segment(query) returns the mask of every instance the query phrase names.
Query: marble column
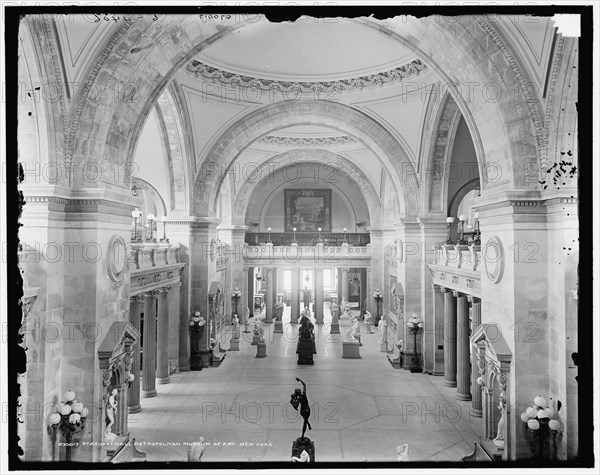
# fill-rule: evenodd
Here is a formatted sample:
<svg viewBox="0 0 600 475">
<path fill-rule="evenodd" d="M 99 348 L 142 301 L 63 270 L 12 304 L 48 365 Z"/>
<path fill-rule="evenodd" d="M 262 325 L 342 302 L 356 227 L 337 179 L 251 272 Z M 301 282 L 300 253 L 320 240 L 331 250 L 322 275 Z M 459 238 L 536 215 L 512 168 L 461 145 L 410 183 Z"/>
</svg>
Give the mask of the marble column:
<svg viewBox="0 0 600 475">
<path fill-rule="evenodd" d="M 290 322 L 293 324 L 297 323 L 299 315 L 300 309 L 300 292 L 301 270 L 300 268 L 292 268 L 291 281 L 291 305 L 290 309 L 291 313 Z"/>
<path fill-rule="evenodd" d="M 342 288 L 341 296 L 339 300 L 341 303 L 341 299 L 345 299 L 347 303 L 348 299 L 348 295 L 349 283 L 348 278 L 349 268 L 344 267 L 346 268 L 342 268 L 341 279 L 341 290 Z"/>
<path fill-rule="evenodd" d="M 371 303 L 372 302 L 374 303 L 372 296 L 374 290 L 373 285 L 372 278 L 373 274 L 369 266 L 366 270 L 366 290 L 365 295 L 361 295 L 361 299 L 360 306 L 361 309 L 366 300 L 366 308 L 373 316 L 375 312 Z"/>
<path fill-rule="evenodd" d="M 169 314 L 168 327 L 169 325 L 168 350 L 168 358 L 174 372 L 180 370 L 179 361 L 179 354 L 182 336 L 180 332 L 180 295 L 181 283 L 179 282 L 172 285 L 169 294 L 168 302 Z M 187 324 L 184 329 L 188 331 Z"/>
<path fill-rule="evenodd" d="M 323 304 L 324 300 L 323 283 L 323 269 L 320 268 L 316 269 L 314 300 L 315 311 L 314 314 L 317 324 L 323 323 Z"/>
<path fill-rule="evenodd" d="M 272 323 L 273 312 L 274 308 L 274 286 L 275 288 L 273 268 L 265 268 L 265 274 L 267 279 L 266 283 L 265 304 L 266 304 L 265 323 Z"/>
<path fill-rule="evenodd" d="M 444 304 L 444 379 L 443 384 L 448 387 L 457 387 L 456 374 L 456 360 L 457 356 L 456 337 L 456 299 L 450 289 L 445 289 Z"/>
<path fill-rule="evenodd" d="M 129 388 L 128 401 L 128 413 L 137 413 L 141 411 L 140 396 L 140 369 L 141 341 L 137 341 L 135 345 L 133 353 L 131 373 L 134 375 L 134 379 Z M 143 297 L 139 295 L 130 298 L 131 305 L 130 308 L 130 316 L 129 320 L 131 324 L 136 330 L 140 331 L 140 316 Z"/>
<path fill-rule="evenodd" d="M 456 399 L 467 401 L 471 400 L 470 385 L 471 376 L 470 361 L 469 319 L 469 307 L 466 295 L 456 292 L 457 302 L 457 332 L 456 336 L 457 340 L 457 390 Z"/>
<path fill-rule="evenodd" d="M 157 343 L 157 355 L 156 378 L 158 384 L 166 384 L 170 382 L 169 371 L 168 345 L 169 341 L 169 295 L 170 287 L 164 287 L 159 290 L 158 305 Z"/>
<path fill-rule="evenodd" d="M 433 315 L 435 335 L 434 348 L 434 357 L 433 374 L 437 376 L 444 375 L 444 323 L 444 293 L 443 288 L 437 285 L 433 285 L 433 290 L 432 294 L 433 302 Z"/>
<path fill-rule="evenodd" d="M 244 268 L 243 272 L 242 285 L 242 295 L 238 303 L 239 308 L 238 309 L 238 314 L 240 321 L 242 324 L 246 322 L 249 316 L 246 311 L 247 307 L 249 310 L 249 306 L 247 305 L 249 292 L 248 285 L 248 270 Z"/>
<path fill-rule="evenodd" d="M 475 417 L 482 417 L 482 404 L 481 389 L 477 381 L 479 374 L 477 351 L 477 345 L 471 345 L 471 386 L 472 400 L 471 415 Z M 469 296 L 468 299 L 471 303 L 472 311 L 472 331 L 474 332 L 481 323 L 481 301 L 475 297 Z"/>
<path fill-rule="evenodd" d="M 153 291 L 148 293 L 144 294 L 144 313 L 143 346 L 143 368 L 142 397 L 146 398 L 155 397 L 157 393 L 155 387 L 156 363 L 156 297 L 159 291 Z"/>
</svg>

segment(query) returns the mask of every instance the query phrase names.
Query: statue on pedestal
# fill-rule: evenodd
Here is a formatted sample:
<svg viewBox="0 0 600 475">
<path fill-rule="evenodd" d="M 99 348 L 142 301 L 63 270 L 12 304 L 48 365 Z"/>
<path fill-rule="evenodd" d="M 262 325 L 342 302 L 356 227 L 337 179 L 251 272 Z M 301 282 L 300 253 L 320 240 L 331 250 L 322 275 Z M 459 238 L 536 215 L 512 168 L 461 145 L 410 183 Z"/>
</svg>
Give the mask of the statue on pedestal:
<svg viewBox="0 0 600 475">
<path fill-rule="evenodd" d="M 501 393 L 498 408 L 500 411 L 501 416 L 497 427 L 497 434 L 493 441 L 494 445 L 500 447 L 504 447 L 504 437 L 505 415 L 505 411 L 506 401 L 504 397 L 504 393 Z"/>
<path fill-rule="evenodd" d="M 379 334 L 378 345 L 378 351 L 385 352 L 387 353 L 387 345 L 388 347 L 387 338 L 387 333 L 388 323 L 386 318 L 381 318 L 378 329 Z"/>
<path fill-rule="evenodd" d="M 296 381 L 301 383 L 303 386 L 303 390 L 297 388 L 291 396 L 290 404 L 294 407 L 294 409 L 298 410 L 298 405 L 300 405 L 300 414 L 303 418 L 304 421 L 303 426 L 301 439 L 305 439 L 305 435 L 306 429 L 313 430 L 308 420 L 310 416 L 310 409 L 307 397 L 306 390 L 306 385 L 303 381 L 296 377 Z"/>
<path fill-rule="evenodd" d="M 313 355 L 316 354 L 316 348 L 314 340 L 314 325 L 305 313 L 301 318 L 300 322 L 300 326 L 298 330 L 298 342 L 297 346 L 298 364 L 305 364 L 310 365 L 314 364 Z"/>
<path fill-rule="evenodd" d="M 284 310 L 284 305 L 281 297 L 279 297 L 277 302 L 275 305 L 274 310 L 274 314 L 275 320 L 280 321 L 282 320 L 282 318 Z"/>
<path fill-rule="evenodd" d="M 369 311 L 365 311 L 365 320 L 366 328 L 365 333 L 371 334 L 374 333 L 371 328 L 371 324 L 373 323 L 373 318 L 370 312 Z"/>
<path fill-rule="evenodd" d="M 348 342 L 356 342 L 359 341 L 355 338 L 354 333 L 352 328 L 349 328 L 346 332 L 345 340 L 343 341 Z"/>
<path fill-rule="evenodd" d="M 235 339 L 239 339 L 240 337 L 240 330 L 239 319 L 237 314 L 234 314 L 233 319 L 233 327 L 234 325 L 233 338 Z"/>
<path fill-rule="evenodd" d="M 352 317 L 351 321 L 352 323 L 352 333 L 355 339 L 359 342 L 359 346 L 362 346 L 361 340 L 360 329 L 360 325 L 358 320 L 356 317 Z"/>
<path fill-rule="evenodd" d="M 117 436 L 112 431 L 112 427 L 115 421 L 115 416 L 117 405 L 116 397 L 118 393 L 117 389 L 113 389 L 107 401 L 106 408 L 106 418 L 107 422 L 105 430 L 105 439 L 111 443 Z"/>
</svg>

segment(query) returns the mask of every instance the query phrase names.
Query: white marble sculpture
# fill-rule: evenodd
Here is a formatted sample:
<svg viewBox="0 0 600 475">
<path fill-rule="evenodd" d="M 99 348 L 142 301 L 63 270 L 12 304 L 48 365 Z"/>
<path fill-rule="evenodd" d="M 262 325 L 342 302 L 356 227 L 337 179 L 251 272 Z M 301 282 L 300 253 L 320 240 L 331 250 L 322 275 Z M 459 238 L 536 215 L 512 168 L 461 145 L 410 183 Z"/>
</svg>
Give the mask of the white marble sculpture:
<svg viewBox="0 0 600 475">
<path fill-rule="evenodd" d="M 113 389 L 108 399 L 106 406 L 106 416 L 108 420 L 105 430 L 105 439 L 111 443 L 117 436 L 112 431 L 112 427 L 115 421 L 115 416 L 117 405 L 116 397 L 118 393 L 117 389 Z"/>
<path fill-rule="evenodd" d="M 205 450 L 204 437 L 199 437 L 199 440 L 191 445 L 188 451 L 188 462 L 200 462 Z"/>
<path fill-rule="evenodd" d="M 397 450 L 398 456 L 397 461 L 402 462 L 409 461 L 408 448 L 408 444 L 403 444 L 398 446 L 397 445 Z"/>
<path fill-rule="evenodd" d="M 356 342 L 359 341 L 355 338 L 353 329 L 351 328 L 349 328 L 346 333 L 345 342 Z"/>
<path fill-rule="evenodd" d="M 239 319 L 236 313 L 233 318 L 233 323 L 234 329 L 233 334 L 234 338 L 239 339 L 240 337 L 240 330 Z"/>
<path fill-rule="evenodd" d="M 304 450 L 303 450 L 300 456 L 301 457 L 292 456 L 291 461 L 294 462 L 308 462 L 310 461 L 310 457 L 308 453 Z"/>
<path fill-rule="evenodd" d="M 501 394 L 499 403 L 498 408 L 500 411 L 501 416 L 497 428 L 497 434 L 493 441 L 494 445 L 500 447 L 504 447 L 504 436 L 505 414 L 505 404 L 506 406 L 505 400 L 503 394 Z"/>
</svg>

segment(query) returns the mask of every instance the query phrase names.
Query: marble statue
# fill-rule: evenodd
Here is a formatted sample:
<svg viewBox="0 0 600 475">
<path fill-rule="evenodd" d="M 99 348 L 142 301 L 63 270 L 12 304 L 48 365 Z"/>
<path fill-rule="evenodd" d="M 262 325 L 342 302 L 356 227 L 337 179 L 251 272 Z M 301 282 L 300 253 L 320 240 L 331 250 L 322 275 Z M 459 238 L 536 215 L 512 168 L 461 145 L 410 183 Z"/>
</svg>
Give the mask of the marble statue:
<svg viewBox="0 0 600 475">
<path fill-rule="evenodd" d="M 332 303 L 330 307 L 330 311 L 332 316 L 332 323 L 335 324 L 339 323 L 339 307 L 335 302 L 333 303 Z"/>
<path fill-rule="evenodd" d="M 274 307 L 274 312 L 275 320 L 280 321 L 282 320 L 284 309 L 284 305 L 281 299 L 281 297 L 280 296 L 277 302 Z"/>
<path fill-rule="evenodd" d="M 360 346 L 362 346 L 361 340 L 360 329 L 360 325 L 357 317 L 352 317 L 351 321 L 352 325 L 352 333 L 355 339 L 359 342 Z"/>
<path fill-rule="evenodd" d="M 308 420 L 310 416 L 310 408 L 307 397 L 306 389 L 306 385 L 303 381 L 296 377 L 296 381 L 301 383 L 303 387 L 302 391 L 298 387 L 291 396 L 290 404 L 294 407 L 294 409 L 298 410 L 298 405 L 300 405 L 300 414 L 304 420 L 303 425 L 302 434 L 301 438 L 304 439 L 305 435 L 306 429 L 313 430 Z"/>
<path fill-rule="evenodd" d="M 397 446 L 397 450 L 398 456 L 397 461 L 401 462 L 408 461 L 410 460 L 408 454 L 408 444 L 404 444 Z"/>
<path fill-rule="evenodd" d="M 204 437 L 199 437 L 199 440 L 191 445 L 188 451 L 188 462 L 200 462 L 205 450 Z"/>
<path fill-rule="evenodd" d="M 105 440 L 111 441 L 115 439 L 117 435 L 112 432 L 112 427 L 115 421 L 115 416 L 117 405 L 116 397 L 118 393 L 117 389 L 113 389 L 108 399 L 106 406 L 106 416 L 107 422 L 105 430 Z"/>
<path fill-rule="evenodd" d="M 300 456 L 301 457 L 292 456 L 291 461 L 294 462 L 310 462 L 310 457 L 308 453 L 304 450 L 303 450 Z"/>
<path fill-rule="evenodd" d="M 378 350 L 380 351 L 387 352 L 387 333 L 388 323 L 386 318 L 382 318 L 379 324 L 378 330 L 379 334 L 378 345 Z"/>
<path fill-rule="evenodd" d="M 497 428 L 497 434 L 493 441 L 494 445 L 500 447 L 504 447 L 505 414 L 505 410 L 506 402 L 503 394 L 501 394 L 499 403 L 498 408 L 500 410 L 501 416 Z"/>
<path fill-rule="evenodd" d="M 359 341 L 355 338 L 354 333 L 352 328 L 349 328 L 346 332 L 345 342 L 356 342 Z"/>
<path fill-rule="evenodd" d="M 245 312 L 244 322 L 248 322 L 250 317 L 250 311 L 248 306 L 247 305 Z"/>
<path fill-rule="evenodd" d="M 373 333 L 371 329 L 371 325 L 373 322 L 372 314 L 367 310 L 366 312 L 365 310 L 364 318 L 366 326 L 365 332 L 370 334 Z"/>
<path fill-rule="evenodd" d="M 240 339 L 240 330 L 239 319 L 237 314 L 234 314 L 233 321 L 234 330 L 233 333 L 234 338 Z"/>
</svg>

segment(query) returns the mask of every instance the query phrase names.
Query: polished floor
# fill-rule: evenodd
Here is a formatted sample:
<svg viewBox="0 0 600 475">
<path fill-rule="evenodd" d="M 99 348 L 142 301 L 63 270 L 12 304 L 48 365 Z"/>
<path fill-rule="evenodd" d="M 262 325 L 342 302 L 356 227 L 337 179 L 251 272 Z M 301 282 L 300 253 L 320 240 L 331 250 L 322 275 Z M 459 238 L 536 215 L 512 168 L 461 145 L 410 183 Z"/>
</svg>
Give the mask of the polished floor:
<svg viewBox="0 0 600 475">
<path fill-rule="evenodd" d="M 286 327 L 287 333 L 274 335 L 272 326 L 264 326 L 268 357 L 256 358 L 256 347 L 251 345 L 251 333 L 242 334 L 239 352 L 229 352 L 220 367 L 174 374 L 169 384 L 157 385 L 158 397 L 142 400 L 142 412 L 130 415 L 129 428 L 140 449 L 146 452 L 148 461 L 187 461 L 188 444 L 203 436 L 207 447 L 202 461 L 290 461 L 292 442 L 301 435 L 302 419 L 289 403 L 291 393 L 301 385 L 294 380 L 298 377 L 306 382 L 313 429 L 306 434 L 315 442 L 316 461 L 396 461 L 396 446 L 408 443 L 410 460 L 457 461 L 470 452 L 481 431 L 481 420 L 469 416 L 470 403 L 454 399 L 456 390 L 442 386 L 442 378 L 392 368 L 385 354 L 377 351 L 377 333 L 365 334 L 365 325 L 361 322 L 362 346 L 360 350 L 362 359 L 341 359 L 342 339 L 350 319 L 341 319 L 341 335 L 330 335 L 328 330 L 331 317 L 326 306 L 324 324 L 316 327 L 317 352 L 314 366 L 297 366 L 296 361 L 296 326 Z M 289 307 L 285 308 L 284 323 L 289 321 Z"/>
</svg>

